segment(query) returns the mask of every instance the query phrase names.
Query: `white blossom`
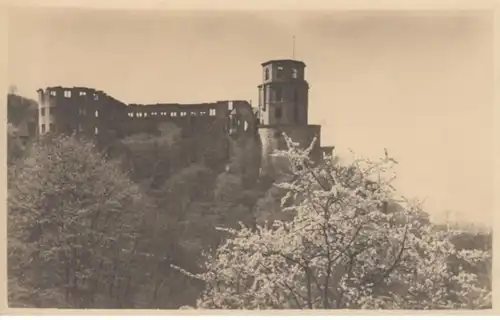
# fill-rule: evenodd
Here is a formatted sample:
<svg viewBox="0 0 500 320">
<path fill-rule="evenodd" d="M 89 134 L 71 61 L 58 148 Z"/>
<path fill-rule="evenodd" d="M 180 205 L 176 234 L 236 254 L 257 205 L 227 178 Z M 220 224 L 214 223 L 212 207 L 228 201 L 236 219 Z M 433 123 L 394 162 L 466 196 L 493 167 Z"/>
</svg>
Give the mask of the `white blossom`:
<svg viewBox="0 0 500 320">
<path fill-rule="evenodd" d="M 207 287 L 198 301 L 198 308 L 257 309 L 308 308 L 383 308 L 402 309 L 470 308 L 479 307 L 491 300 L 490 289 L 481 287 L 476 275 L 461 268 L 454 270 L 454 259 L 473 264 L 490 259 L 489 253 L 481 250 L 456 250 L 450 239 L 453 232 L 439 231 L 425 219 L 419 202 L 397 198 L 391 185 L 395 175 L 392 169 L 396 161 L 387 157 L 377 162 L 358 157 L 349 165 L 342 165 L 333 157 L 326 158 L 323 164 L 315 165 L 309 158 L 310 149 L 302 150 L 286 136 L 289 149 L 275 153 L 288 158 L 294 179 L 277 184 L 287 192 L 282 204 L 295 213 L 292 221 L 278 221 L 252 229 L 242 225 L 239 229 L 220 229 L 228 233 L 228 238 L 207 260 L 204 273 L 196 275 L 183 271 L 188 276 L 203 279 Z M 389 212 L 383 208 L 387 202 L 398 203 L 400 209 Z"/>
</svg>

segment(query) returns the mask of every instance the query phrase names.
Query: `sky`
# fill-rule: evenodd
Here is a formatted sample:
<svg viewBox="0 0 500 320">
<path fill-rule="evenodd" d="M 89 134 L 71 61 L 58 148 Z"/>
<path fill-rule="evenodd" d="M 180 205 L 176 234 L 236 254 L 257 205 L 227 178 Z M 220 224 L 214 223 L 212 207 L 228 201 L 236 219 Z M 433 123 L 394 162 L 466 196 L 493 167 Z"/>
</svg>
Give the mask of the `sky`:
<svg viewBox="0 0 500 320">
<path fill-rule="evenodd" d="M 85 86 L 102 90 L 126 103 L 189 102 L 207 102 L 221 100 L 252 100 L 255 106 L 262 76 L 261 63 L 268 60 L 293 57 L 293 36 L 295 36 L 295 58 L 306 63 L 306 77 L 310 85 L 309 102 L 309 123 L 322 125 L 322 145 L 335 145 L 338 156 L 345 156 L 350 148 L 357 154 L 377 159 L 383 156 L 385 147 L 398 162 L 396 187 L 407 197 L 425 200 L 424 207 L 437 222 L 447 218 L 491 226 L 494 211 L 493 158 L 493 17 L 477 12 L 410 12 L 384 11 L 222 12 L 103 11 L 56 9 L 18 9 L 9 15 L 8 75 L 10 84 L 16 86 L 19 94 L 36 99 L 36 89 L 48 86 Z"/>
</svg>

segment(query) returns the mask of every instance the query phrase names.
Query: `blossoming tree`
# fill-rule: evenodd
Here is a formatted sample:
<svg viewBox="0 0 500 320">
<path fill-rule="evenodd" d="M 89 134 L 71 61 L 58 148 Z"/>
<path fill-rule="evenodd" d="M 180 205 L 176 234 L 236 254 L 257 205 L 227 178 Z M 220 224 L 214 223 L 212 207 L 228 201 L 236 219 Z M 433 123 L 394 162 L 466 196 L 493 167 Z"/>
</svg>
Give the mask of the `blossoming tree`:
<svg viewBox="0 0 500 320">
<path fill-rule="evenodd" d="M 347 165 L 342 165 L 333 157 L 328 157 L 320 164 L 314 164 L 309 157 L 311 147 L 305 150 L 285 136 L 289 150 L 276 152 L 276 156 L 285 157 L 290 165 L 290 178 L 277 185 L 288 192 L 282 200 L 283 209 L 294 213 L 292 220 L 274 222 L 252 228 L 243 225 L 238 229 L 220 229 L 228 233 L 226 241 L 214 251 L 206 254 L 205 272 L 201 274 L 193 274 L 181 268 L 173 266 L 188 276 L 204 280 L 206 287 L 197 304 L 198 308 L 255 309 L 376 308 L 409 309 L 478 308 L 490 300 L 490 291 L 480 286 L 476 275 L 466 271 L 465 265 L 477 263 L 488 258 L 489 253 L 477 250 L 456 250 L 450 240 L 453 231 L 438 229 L 426 220 L 418 202 L 398 198 L 392 185 L 394 160 L 388 157 L 375 162 L 360 158 Z M 387 212 L 387 203 L 399 202 L 401 211 Z"/>
</svg>

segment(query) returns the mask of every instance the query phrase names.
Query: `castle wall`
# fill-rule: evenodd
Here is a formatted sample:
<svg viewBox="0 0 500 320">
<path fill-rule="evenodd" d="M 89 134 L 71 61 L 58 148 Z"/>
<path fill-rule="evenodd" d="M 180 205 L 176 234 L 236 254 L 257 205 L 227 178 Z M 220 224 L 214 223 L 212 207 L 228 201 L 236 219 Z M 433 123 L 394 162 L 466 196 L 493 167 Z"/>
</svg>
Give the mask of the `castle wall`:
<svg viewBox="0 0 500 320">
<path fill-rule="evenodd" d="M 160 104 L 142 105 L 134 104 L 128 105 L 117 100 L 101 91 L 87 88 L 73 88 L 51 87 L 44 90 L 39 90 L 39 103 L 38 110 L 39 124 L 38 129 L 40 134 L 60 133 L 81 135 L 93 138 L 99 143 L 107 145 L 117 139 L 139 133 L 158 134 L 162 123 L 172 123 L 181 129 L 181 133 L 186 143 L 192 144 L 190 159 L 213 159 L 209 161 L 222 163 L 228 160 L 232 152 L 228 136 L 233 140 L 238 139 L 255 140 L 256 120 L 251 105 L 246 101 L 220 101 L 211 103 L 189 104 Z M 205 154 L 207 148 L 211 149 L 209 155 Z M 234 130 L 235 135 L 231 135 L 231 130 Z"/>
<path fill-rule="evenodd" d="M 312 159 L 315 160 L 319 158 L 321 153 L 320 144 L 320 137 L 321 125 L 309 125 L 307 126 L 263 126 L 259 127 L 258 132 L 262 147 L 261 170 L 261 175 L 275 176 L 287 170 L 288 166 L 288 162 L 282 158 L 272 156 L 275 150 L 286 150 L 287 146 L 283 134 L 284 133 L 295 142 L 299 143 L 301 148 L 308 148 L 315 137 L 317 138 L 311 154 Z"/>
<path fill-rule="evenodd" d="M 38 90 L 39 102 L 38 111 L 38 131 L 41 135 L 53 132 L 68 134 L 74 133 L 98 137 L 119 137 L 142 132 L 156 132 L 157 125 L 163 122 L 170 122 L 174 123 L 183 129 L 183 133 L 187 136 L 208 131 L 216 137 L 227 133 L 229 129 L 229 118 L 228 101 L 210 103 L 192 104 L 179 105 L 181 104 L 127 105 L 102 92 L 87 88 L 74 88 L 52 87 L 44 90 Z"/>
<path fill-rule="evenodd" d="M 87 88 L 73 88 L 54 87 L 38 91 L 39 99 L 39 134 L 43 135 L 51 133 L 74 134 L 81 136 L 93 137 L 105 141 L 118 136 L 123 133 L 124 128 L 127 124 L 126 114 L 124 112 L 125 104 L 102 92 Z"/>
<path fill-rule="evenodd" d="M 187 104 L 168 103 L 148 104 L 125 104 L 102 92 L 87 88 L 72 88 L 54 87 L 39 91 L 39 130 L 41 134 L 53 132 L 70 134 L 74 132 L 94 137 L 104 142 L 138 133 L 160 133 L 161 123 L 171 123 L 180 128 L 184 142 L 190 144 L 194 158 L 215 159 L 211 162 L 224 162 L 236 154 L 242 159 L 237 166 L 228 170 L 236 170 L 242 173 L 260 170 L 262 175 L 275 175 L 287 170 L 288 164 L 286 160 L 271 156 L 275 150 L 282 150 L 287 148 L 283 133 L 306 149 L 316 137 L 316 142 L 311 154 L 312 160 L 320 160 L 322 153 L 330 153 L 331 149 L 321 149 L 320 133 L 321 127 L 317 125 L 308 125 L 308 96 L 309 86 L 305 78 L 305 63 L 295 60 L 272 60 L 263 64 L 263 82 L 259 87 L 259 111 L 257 116 L 248 101 L 219 101 L 211 103 Z M 206 149 L 211 149 L 212 156 L 205 156 Z"/>
</svg>

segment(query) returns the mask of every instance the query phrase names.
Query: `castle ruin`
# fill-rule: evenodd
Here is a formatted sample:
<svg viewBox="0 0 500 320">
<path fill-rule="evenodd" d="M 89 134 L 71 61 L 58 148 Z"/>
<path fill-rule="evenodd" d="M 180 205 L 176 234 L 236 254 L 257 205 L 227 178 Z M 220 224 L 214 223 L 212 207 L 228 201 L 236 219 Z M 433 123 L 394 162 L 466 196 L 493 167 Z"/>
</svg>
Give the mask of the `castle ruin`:
<svg viewBox="0 0 500 320">
<path fill-rule="evenodd" d="M 283 136 L 283 132 L 304 147 L 308 147 L 314 138 L 317 138 L 311 154 L 315 157 L 332 151 L 332 147 L 320 147 L 321 126 L 308 124 L 308 105 L 309 85 L 305 78 L 305 62 L 287 59 L 268 61 L 262 64 L 263 82 L 258 86 L 259 94 L 258 108 L 253 108 L 248 101 L 218 101 L 210 103 L 190 104 L 163 103 L 153 104 L 127 104 L 116 99 L 99 90 L 81 87 L 50 87 L 38 90 L 38 135 L 45 135 L 50 133 L 83 135 L 101 141 L 109 141 L 122 138 L 137 133 L 152 132 L 162 123 L 173 123 L 180 127 L 184 136 L 204 135 L 216 140 L 240 140 L 253 141 L 258 147 L 261 174 L 272 174 L 278 164 L 271 155 L 274 150 L 286 147 Z M 229 143 L 226 147 L 228 158 L 231 154 Z"/>
</svg>

